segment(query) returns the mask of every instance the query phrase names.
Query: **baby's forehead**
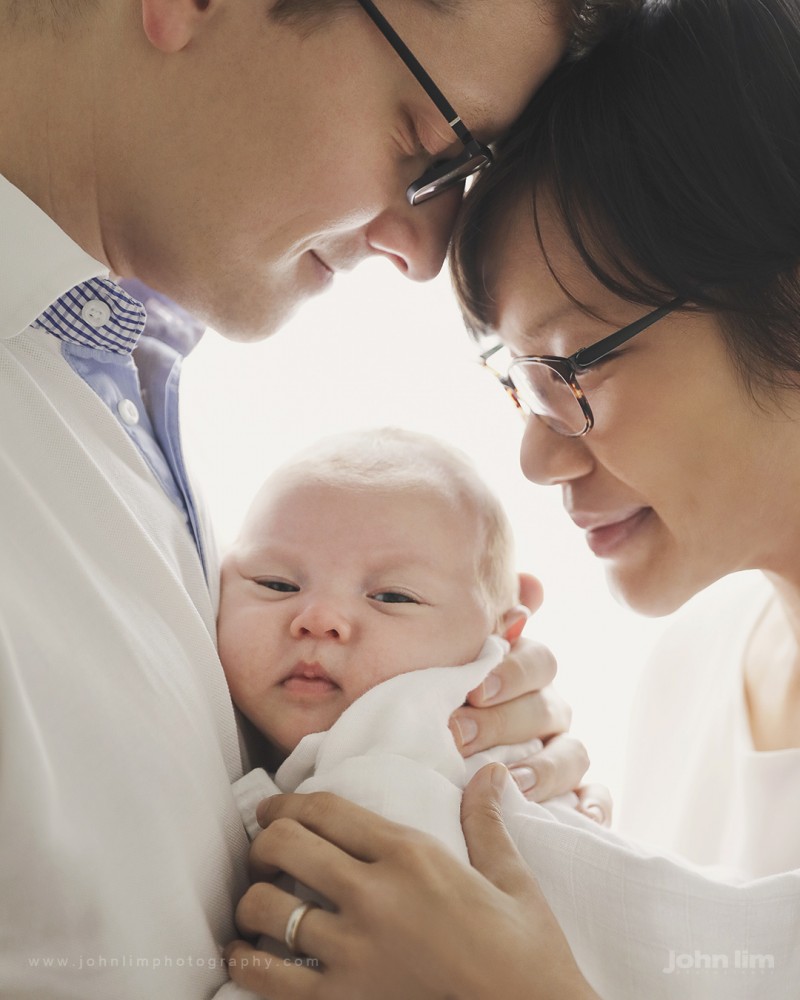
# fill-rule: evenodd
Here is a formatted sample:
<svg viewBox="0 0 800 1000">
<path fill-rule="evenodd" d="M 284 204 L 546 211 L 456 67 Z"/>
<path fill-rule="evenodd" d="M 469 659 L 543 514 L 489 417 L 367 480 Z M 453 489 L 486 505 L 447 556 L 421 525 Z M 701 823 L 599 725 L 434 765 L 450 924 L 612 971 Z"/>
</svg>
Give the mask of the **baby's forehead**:
<svg viewBox="0 0 800 1000">
<path fill-rule="evenodd" d="M 321 471 L 304 465 L 283 468 L 267 479 L 262 486 L 253 504 L 253 513 L 264 515 L 277 505 L 297 503 L 301 499 L 320 498 L 328 507 L 351 504 L 354 500 L 375 498 L 377 502 L 412 498 L 416 504 L 446 505 L 453 508 L 466 505 L 471 500 L 477 506 L 477 497 L 444 471 L 432 468 L 405 470 L 393 470 L 388 474 L 356 475 L 327 470 Z"/>
<path fill-rule="evenodd" d="M 337 470 L 321 470 L 306 462 L 281 468 L 265 481 L 247 513 L 240 534 L 240 541 L 253 541 L 267 530 L 272 535 L 283 526 L 311 523 L 332 518 L 339 512 L 360 511 L 367 520 L 391 522 L 392 534 L 428 529 L 432 523 L 444 524 L 461 535 L 464 541 L 481 533 L 477 522 L 483 520 L 484 511 L 479 493 L 444 470 L 432 467 L 393 470 L 391 475 L 342 474 Z"/>
</svg>

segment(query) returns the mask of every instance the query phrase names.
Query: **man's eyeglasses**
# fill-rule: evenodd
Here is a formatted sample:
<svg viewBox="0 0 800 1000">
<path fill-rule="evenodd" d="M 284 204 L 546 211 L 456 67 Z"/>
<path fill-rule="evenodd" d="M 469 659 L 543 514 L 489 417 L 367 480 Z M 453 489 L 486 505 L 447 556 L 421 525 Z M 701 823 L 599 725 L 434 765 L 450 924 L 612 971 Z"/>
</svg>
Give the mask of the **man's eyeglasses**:
<svg viewBox="0 0 800 1000">
<path fill-rule="evenodd" d="M 502 344 L 495 345 L 480 356 L 481 363 L 498 378 L 517 408 L 526 416 L 535 415 L 556 433 L 569 437 L 579 437 L 588 433 L 594 425 L 594 416 L 585 394 L 578 381 L 578 376 L 607 357 L 612 352 L 684 304 L 685 299 L 676 298 L 625 327 L 567 357 L 547 356 L 514 357 L 504 372 L 498 371 L 489 364 L 489 359 L 503 348 Z"/>
<path fill-rule="evenodd" d="M 472 136 L 443 94 L 386 19 L 370 0 L 358 0 L 360 5 L 371 19 L 431 99 L 463 146 L 463 151 L 457 156 L 439 160 L 426 170 L 421 177 L 409 186 L 406 193 L 410 204 L 417 205 L 464 181 L 471 176 L 492 163 L 492 152 Z"/>
</svg>

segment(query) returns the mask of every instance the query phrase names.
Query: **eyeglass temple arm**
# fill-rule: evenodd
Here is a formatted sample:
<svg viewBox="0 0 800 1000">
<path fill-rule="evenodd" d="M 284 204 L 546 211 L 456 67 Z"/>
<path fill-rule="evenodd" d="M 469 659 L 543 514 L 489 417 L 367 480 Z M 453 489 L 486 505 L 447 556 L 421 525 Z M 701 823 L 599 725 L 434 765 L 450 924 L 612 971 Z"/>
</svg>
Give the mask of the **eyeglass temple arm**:
<svg viewBox="0 0 800 1000">
<path fill-rule="evenodd" d="M 601 360 L 618 347 L 684 304 L 686 299 L 676 298 L 636 321 L 590 347 L 581 349 L 571 356 L 568 360 L 572 362 L 576 368 L 583 368 L 591 366 Z"/>
<path fill-rule="evenodd" d="M 484 366 L 493 355 L 503 348 L 503 342 L 498 342 L 479 355 L 479 360 Z"/>
<path fill-rule="evenodd" d="M 489 363 L 489 359 L 505 345 L 498 343 L 479 355 L 478 363 L 495 377 L 511 398 L 517 408 L 521 410 L 522 407 L 515 388 L 510 378 L 493 367 Z"/>
<path fill-rule="evenodd" d="M 359 4 L 376 25 L 400 58 L 421 85 L 457 136 L 465 145 L 472 140 L 472 136 L 444 95 L 410 50 L 371 0 L 358 0 Z"/>
</svg>

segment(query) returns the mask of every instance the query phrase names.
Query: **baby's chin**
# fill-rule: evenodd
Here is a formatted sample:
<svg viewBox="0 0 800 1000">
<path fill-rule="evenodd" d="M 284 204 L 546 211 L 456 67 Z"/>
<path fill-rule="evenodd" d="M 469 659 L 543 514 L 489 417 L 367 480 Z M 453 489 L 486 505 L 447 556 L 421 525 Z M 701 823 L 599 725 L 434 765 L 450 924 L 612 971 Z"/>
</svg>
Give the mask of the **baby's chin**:
<svg viewBox="0 0 800 1000">
<path fill-rule="evenodd" d="M 297 726 L 286 732 L 267 737 L 267 740 L 272 748 L 278 761 L 278 766 L 295 751 L 305 737 L 314 733 L 327 731 L 334 722 L 329 723 L 312 725 L 306 724 Z"/>
</svg>

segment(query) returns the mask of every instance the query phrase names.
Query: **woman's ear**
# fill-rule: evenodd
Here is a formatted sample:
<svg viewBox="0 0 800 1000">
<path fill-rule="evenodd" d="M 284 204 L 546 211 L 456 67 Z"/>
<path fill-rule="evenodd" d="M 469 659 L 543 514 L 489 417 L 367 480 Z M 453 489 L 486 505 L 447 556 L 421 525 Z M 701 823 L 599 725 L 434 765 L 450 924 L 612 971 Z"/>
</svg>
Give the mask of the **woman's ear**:
<svg viewBox="0 0 800 1000">
<path fill-rule="evenodd" d="M 188 45 L 201 21 L 212 5 L 216 7 L 216 0 L 142 0 L 142 21 L 146 37 L 154 47 L 165 54 L 171 54 L 182 50 Z"/>
</svg>

